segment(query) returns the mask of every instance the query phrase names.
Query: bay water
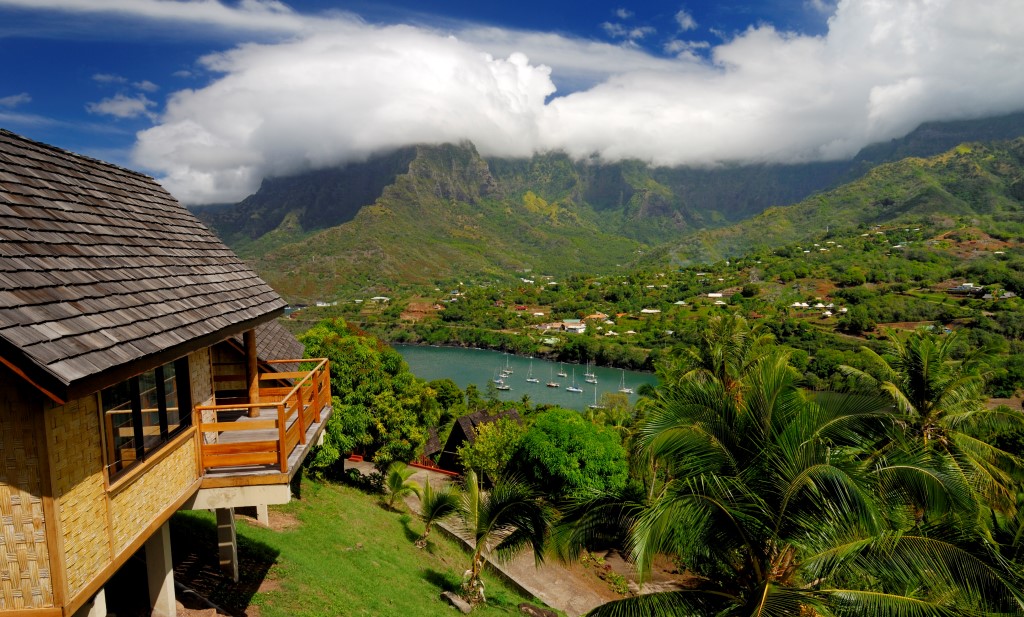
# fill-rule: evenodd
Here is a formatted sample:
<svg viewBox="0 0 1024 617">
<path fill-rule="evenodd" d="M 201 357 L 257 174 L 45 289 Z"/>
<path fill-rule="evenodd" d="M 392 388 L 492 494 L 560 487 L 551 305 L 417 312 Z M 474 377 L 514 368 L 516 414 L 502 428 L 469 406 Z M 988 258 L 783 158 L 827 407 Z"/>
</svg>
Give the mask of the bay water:
<svg viewBox="0 0 1024 617">
<path fill-rule="evenodd" d="M 428 381 L 450 378 L 463 390 L 470 384 L 475 384 L 482 396 L 486 396 L 489 382 L 499 377 L 502 370 L 511 369 L 512 373 L 502 378 L 511 390 L 498 390 L 499 400 L 518 401 L 527 394 L 532 404 L 551 404 L 569 409 L 584 410 L 596 400 L 600 403 L 602 395 L 607 392 L 617 393 L 624 378 L 625 387 L 635 392 L 628 395 L 631 403 L 636 403 L 639 397 L 635 393 L 641 384 L 657 385 L 655 374 L 602 367 L 590 367 L 598 383 L 586 383 L 583 377 L 588 368 L 584 365 L 554 362 L 538 358 L 523 357 L 490 350 L 462 348 L 407 345 L 393 345 L 409 365 L 415 375 Z M 577 393 L 566 390 L 573 382 L 574 373 L 576 386 L 584 391 Z M 560 387 L 547 387 L 548 381 L 558 382 Z M 558 371 L 564 371 L 568 376 L 558 377 Z M 531 376 L 540 382 L 525 381 Z"/>
</svg>

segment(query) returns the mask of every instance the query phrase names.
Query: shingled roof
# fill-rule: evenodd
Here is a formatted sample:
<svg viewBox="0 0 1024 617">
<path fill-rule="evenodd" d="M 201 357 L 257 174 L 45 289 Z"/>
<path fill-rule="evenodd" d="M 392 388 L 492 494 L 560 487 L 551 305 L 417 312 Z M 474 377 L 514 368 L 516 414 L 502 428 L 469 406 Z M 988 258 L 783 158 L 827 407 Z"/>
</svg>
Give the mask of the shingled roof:
<svg viewBox="0 0 1024 617">
<path fill-rule="evenodd" d="M 60 401 L 76 398 L 270 320 L 282 312 L 286 303 L 221 241 L 150 177 L 30 140 L 0 129 L 0 359 Z"/>
<path fill-rule="evenodd" d="M 258 360 L 302 359 L 304 355 L 305 347 L 295 336 L 274 319 L 261 325 L 256 328 L 256 348 Z M 291 372 L 299 370 L 299 363 L 290 364 L 276 364 L 270 367 L 279 372 Z M 231 339 L 239 351 L 244 351 L 244 341 L 240 332 Z"/>
</svg>

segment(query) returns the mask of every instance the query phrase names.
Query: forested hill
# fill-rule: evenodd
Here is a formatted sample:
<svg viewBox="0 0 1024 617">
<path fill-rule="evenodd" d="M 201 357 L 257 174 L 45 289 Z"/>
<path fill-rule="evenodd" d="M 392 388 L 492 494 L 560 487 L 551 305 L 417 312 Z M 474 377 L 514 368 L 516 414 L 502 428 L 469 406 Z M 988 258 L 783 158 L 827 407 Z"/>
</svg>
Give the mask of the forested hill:
<svg viewBox="0 0 1024 617">
<path fill-rule="evenodd" d="M 1024 135 L 1024 113 L 992 119 L 924 125 L 902 139 L 868 148 L 852 161 L 798 165 L 729 166 L 712 169 L 650 167 L 634 160 L 611 164 L 573 160 L 558 152 L 525 159 L 484 159 L 471 144 L 409 147 L 341 168 L 318 170 L 292 177 L 266 179 L 258 192 L 238 204 L 195 209 L 235 251 L 252 260 L 262 275 L 293 301 L 331 299 L 343 290 L 383 290 L 405 284 L 429 284 L 455 277 L 506 277 L 539 271 L 561 277 L 581 270 L 600 273 L 619 270 L 642 255 L 666 255 L 655 247 L 672 246 L 672 254 L 688 259 L 727 254 L 750 244 L 730 237 L 730 233 L 694 235 L 744 220 L 774 206 L 794 203 L 860 175 L 875 162 L 895 156 L 936 154 L 972 135 Z M 800 233 L 778 225 L 785 240 Z M 765 242 L 777 243 L 762 232 L 756 235 Z M 814 217 L 807 224 L 830 222 Z"/>
<path fill-rule="evenodd" d="M 858 180 L 808 198 L 794 205 L 772 208 L 753 218 L 727 227 L 694 233 L 668 248 L 668 253 L 678 262 L 705 262 L 758 250 L 765 250 L 829 233 L 841 234 L 876 224 L 926 221 L 936 228 L 951 228 L 960 224 L 981 227 L 994 236 L 1024 241 L 1024 137 L 1012 141 L 963 144 L 942 154 L 928 158 L 909 158 L 875 167 Z"/>
</svg>

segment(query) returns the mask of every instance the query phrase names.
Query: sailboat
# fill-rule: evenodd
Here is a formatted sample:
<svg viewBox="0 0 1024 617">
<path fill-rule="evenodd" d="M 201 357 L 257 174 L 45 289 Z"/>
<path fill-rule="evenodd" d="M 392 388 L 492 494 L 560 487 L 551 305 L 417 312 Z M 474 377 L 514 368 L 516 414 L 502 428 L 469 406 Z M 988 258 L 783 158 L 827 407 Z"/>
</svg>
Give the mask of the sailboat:
<svg viewBox="0 0 1024 617">
<path fill-rule="evenodd" d="M 588 362 L 586 371 L 584 375 L 586 383 L 597 384 L 597 380 L 595 375 L 590 367 L 589 362 Z"/>
<path fill-rule="evenodd" d="M 506 355 L 506 364 L 504 369 L 502 369 L 502 375 L 506 377 L 513 374 L 513 369 L 509 365 L 508 353 Z"/>
<path fill-rule="evenodd" d="M 511 390 L 511 386 L 510 386 L 502 381 L 503 382 L 497 385 L 496 384 L 496 389 L 504 391 Z"/>
<path fill-rule="evenodd" d="M 551 369 L 551 375 L 548 382 L 546 384 L 547 387 L 556 388 L 560 387 L 560 383 L 554 381 L 553 378 L 553 366 Z"/>
<path fill-rule="evenodd" d="M 597 389 L 595 385 L 594 392 L 594 403 L 590 405 L 588 405 L 588 408 L 593 409 L 602 409 L 605 407 L 603 406 L 598 404 L 597 399 Z"/>
<path fill-rule="evenodd" d="M 570 392 L 582 393 L 583 391 L 581 388 L 577 387 L 575 379 L 575 369 L 573 369 L 573 382 L 571 386 L 566 386 L 566 390 Z"/>
<path fill-rule="evenodd" d="M 568 375 L 564 370 L 562 362 L 559 363 L 560 368 L 559 372 L 556 374 L 560 377 L 567 377 Z"/>
<path fill-rule="evenodd" d="M 494 373 L 494 377 L 492 379 L 493 382 L 500 385 L 504 383 L 503 379 L 504 375 L 499 376 L 499 370 L 496 369 Z"/>
<path fill-rule="evenodd" d="M 621 379 L 620 382 L 620 386 L 618 390 L 619 393 L 633 394 L 634 390 L 625 386 L 625 382 L 624 369 L 622 369 Z"/>
<path fill-rule="evenodd" d="M 526 379 L 526 382 L 533 383 L 539 383 L 539 379 L 534 377 L 533 378 L 532 369 L 532 360 L 531 360 L 529 368 L 528 375 Z"/>
</svg>

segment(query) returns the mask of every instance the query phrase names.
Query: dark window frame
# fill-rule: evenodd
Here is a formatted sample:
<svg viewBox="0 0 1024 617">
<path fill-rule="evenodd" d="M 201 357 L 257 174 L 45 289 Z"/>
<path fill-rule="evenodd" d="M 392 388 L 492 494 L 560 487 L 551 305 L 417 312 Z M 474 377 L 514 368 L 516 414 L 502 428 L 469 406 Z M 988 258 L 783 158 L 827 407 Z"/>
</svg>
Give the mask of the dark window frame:
<svg viewBox="0 0 1024 617">
<path fill-rule="evenodd" d="M 113 426 L 106 417 L 108 412 L 103 401 L 103 391 L 100 392 L 100 409 L 103 416 L 103 426 L 109 440 L 115 440 L 115 443 L 108 443 L 104 453 L 105 465 L 109 480 L 113 481 L 151 457 L 186 429 L 192 425 L 192 407 L 191 384 L 188 360 L 187 356 L 124 380 L 128 384 L 130 411 L 132 422 L 132 443 L 129 447 L 134 449 L 134 460 L 126 461 L 122 458 L 123 452 L 116 442 L 114 431 L 120 430 L 121 426 Z M 154 375 L 154 393 L 156 400 L 156 409 L 149 409 L 146 413 L 157 413 L 157 423 L 150 426 L 158 429 L 158 433 L 147 437 L 142 403 L 144 394 L 141 390 L 140 379 L 149 373 Z M 173 367 L 174 390 L 177 400 L 178 423 L 171 425 L 168 421 L 168 399 L 166 389 L 165 368 L 168 364 Z M 120 385 L 116 384 L 104 391 Z"/>
</svg>

